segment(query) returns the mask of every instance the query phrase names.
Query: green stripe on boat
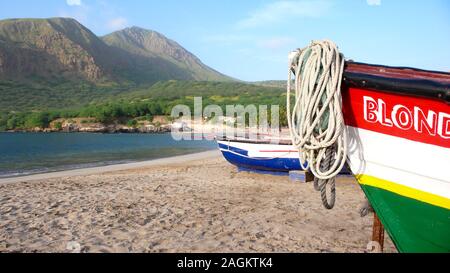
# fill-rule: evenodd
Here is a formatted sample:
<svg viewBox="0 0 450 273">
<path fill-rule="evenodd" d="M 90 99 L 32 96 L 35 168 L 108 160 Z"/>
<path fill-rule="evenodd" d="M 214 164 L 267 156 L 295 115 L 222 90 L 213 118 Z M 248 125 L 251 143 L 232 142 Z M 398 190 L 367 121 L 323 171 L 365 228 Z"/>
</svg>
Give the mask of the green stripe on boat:
<svg viewBox="0 0 450 273">
<path fill-rule="evenodd" d="M 366 185 L 361 185 L 369 200 L 392 239 L 400 252 L 413 253 L 446 253 L 450 252 L 450 210 L 445 208 L 439 207 L 410 198 L 382 189 Z"/>
</svg>

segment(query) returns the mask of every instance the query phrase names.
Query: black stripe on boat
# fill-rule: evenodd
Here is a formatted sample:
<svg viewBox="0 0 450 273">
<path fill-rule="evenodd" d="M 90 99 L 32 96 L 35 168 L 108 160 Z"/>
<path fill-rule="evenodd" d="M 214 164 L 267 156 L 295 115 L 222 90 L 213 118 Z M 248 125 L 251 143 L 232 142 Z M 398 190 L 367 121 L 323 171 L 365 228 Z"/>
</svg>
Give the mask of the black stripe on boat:
<svg viewBox="0 0 450 273">
<path fill-rule="evenodd" d="M 450 73 L 430 71 L 404 67 L 392 67 L 366 64 L 362 63 L 348 62 L 346 66 L 352 66 L 352 69 L 345 69 L 343 81 L 344 87 L 353 87 L 365 89 L 389 92 L 404 95 L 410 95 L 435 99 L 450 103 Z M 401 77 L 406 74 L 413 75 L 417 74 L 417 77 Z M 432 75 L 436 77 L 427 76 L 421 75 Z M 378 73 L 371 73 L 371 70 L 376 72 Z M 390 72 L 382 72 L 388 70 Z"/>
</svg>

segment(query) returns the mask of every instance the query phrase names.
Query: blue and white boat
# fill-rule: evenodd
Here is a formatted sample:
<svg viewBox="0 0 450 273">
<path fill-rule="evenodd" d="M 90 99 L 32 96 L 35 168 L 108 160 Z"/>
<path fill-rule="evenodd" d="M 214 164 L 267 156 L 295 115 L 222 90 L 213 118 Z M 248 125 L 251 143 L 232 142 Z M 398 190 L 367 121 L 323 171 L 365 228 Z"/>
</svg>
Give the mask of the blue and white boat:
<svg viewBox="0 0 450 273">
<path fill-rule="evenodd" d="M 232 164 L 244 169 L 256 170 L 260 171 L 281 172 L 299 171 L 307 169 L 307 162 L 303 167 L 300 162 L 298 150 L 291 144 L 291 141 L 285 140 L 279 141 L 279 144 L 274 144 L 269 140 L 259 140 L 232 138 L 218 138 L 217 141 L 219 148 L 226 160 Z"/>
</svg>

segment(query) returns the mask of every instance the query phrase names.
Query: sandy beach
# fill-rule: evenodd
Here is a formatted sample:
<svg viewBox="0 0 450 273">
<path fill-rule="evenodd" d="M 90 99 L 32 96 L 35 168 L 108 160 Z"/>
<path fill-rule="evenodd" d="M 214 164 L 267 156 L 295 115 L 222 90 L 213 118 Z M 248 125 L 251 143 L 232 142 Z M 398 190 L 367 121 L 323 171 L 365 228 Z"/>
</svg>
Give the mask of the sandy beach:
<svg viewBox="0 0 450 273">
<path fill-rule="evenodd" d="M 322 207 L 319 193 L 315 192 L 312 184 L 293 183 L 285 176 L 274 176 L 243 172 L 238 172 L 237 168 L 227 163 L 217 151 L 145 162 L 0 180 L 0 252 L 210 252 L 365 252 L 370 239 L 373 216 L 360 217 L 359 210 L 364 200 L 364 195 L 353 178 L 340 178 L 337 183 L 337 204 L 335 210 L 327 211 Z M 397 252 L 390 239 L 386 236 L 386 252 Z"/>
</svg>

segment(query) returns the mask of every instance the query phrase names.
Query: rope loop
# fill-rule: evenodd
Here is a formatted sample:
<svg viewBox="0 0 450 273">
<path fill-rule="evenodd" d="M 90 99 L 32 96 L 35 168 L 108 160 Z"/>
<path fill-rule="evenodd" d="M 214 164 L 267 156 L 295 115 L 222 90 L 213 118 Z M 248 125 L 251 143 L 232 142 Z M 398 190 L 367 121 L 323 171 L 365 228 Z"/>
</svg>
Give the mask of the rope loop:
<svg viewBox="0 0 450 273">
<path fill-rule="evenodd" d="M 323 41 L 313 41 L 309 47 L 292 52 L 289 56 L 289 66 L 287 96 L 287 117 L 292 141 L 299 151 L 301 164 L 308 162 L 309 170 L 316 176 L 315 189 L 321 191 L 322 199 L 325 207 L 331 209 L 335 202 L 335 178 L 341 171 L 345 164 L 347 156 L 347 137 L 342 110 L 341 86 L 345 62 L 344 57 L 333 42 L 327 40 Z M 331 201 L 328 202 L 326 189 L 327 185 L 331 185 Z M 295 93 L 292 94 L 291 85 L 294 84 Z"/>
</svg>

